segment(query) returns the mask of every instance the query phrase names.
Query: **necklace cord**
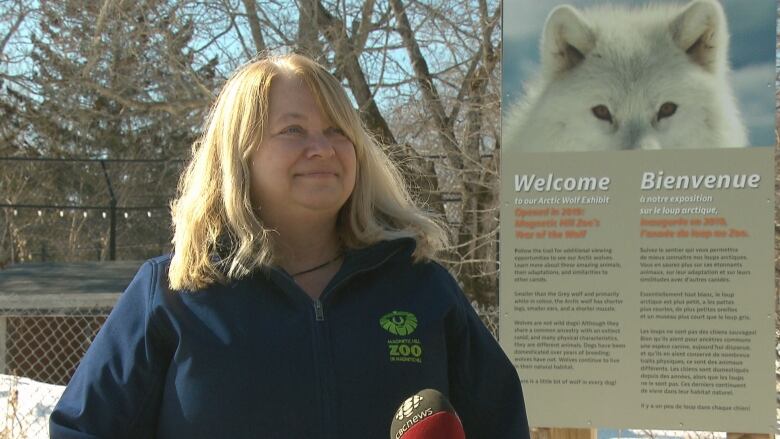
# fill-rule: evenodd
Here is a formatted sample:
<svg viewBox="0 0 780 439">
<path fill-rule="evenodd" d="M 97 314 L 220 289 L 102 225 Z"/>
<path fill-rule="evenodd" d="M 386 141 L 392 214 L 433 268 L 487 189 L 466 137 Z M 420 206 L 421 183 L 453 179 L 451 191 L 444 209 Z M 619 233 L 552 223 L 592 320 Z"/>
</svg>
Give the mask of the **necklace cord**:
<svg viewBox="0 0 780 439">
<path fill-rule="evenodd" d="M 295 277 L 315 271 L 323 268 L 327 266 L 341 258 L 344 255 L 340 252 L 333 258 L 323 263 L 312 268 L 297 272 L 290 275 L 291 277 Z"/>
</svg>

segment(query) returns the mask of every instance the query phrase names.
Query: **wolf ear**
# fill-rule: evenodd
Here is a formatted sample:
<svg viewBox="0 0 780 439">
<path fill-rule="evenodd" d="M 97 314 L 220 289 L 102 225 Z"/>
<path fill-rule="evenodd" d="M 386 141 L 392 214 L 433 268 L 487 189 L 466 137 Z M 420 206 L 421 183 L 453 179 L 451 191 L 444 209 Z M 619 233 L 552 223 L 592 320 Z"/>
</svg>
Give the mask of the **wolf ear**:
<svg viewBox="0 0 780 439">
<path fill-rule="evenodd" d="M 728 33 L 725 15 L 721 5 L 717 0 L 694 0 L 671 22 L 670 29 L 673 40 L 689 57 L 694 63 L 698 64 L 708 71 L 718 73 L 726 64 L 726 58 L 728 51 Z"/>
<path fill-rule="evenodd" d="M 580 64 L 595 45 L 595 35 L 591 28 L 584 18 L 574 7 L 567 5 L 557 6 L 546 19 L 541 46 L 541 57 L 542 67 L 545 72 L 553 74 L 558 74 L 571 69 Z"/>
</svg>

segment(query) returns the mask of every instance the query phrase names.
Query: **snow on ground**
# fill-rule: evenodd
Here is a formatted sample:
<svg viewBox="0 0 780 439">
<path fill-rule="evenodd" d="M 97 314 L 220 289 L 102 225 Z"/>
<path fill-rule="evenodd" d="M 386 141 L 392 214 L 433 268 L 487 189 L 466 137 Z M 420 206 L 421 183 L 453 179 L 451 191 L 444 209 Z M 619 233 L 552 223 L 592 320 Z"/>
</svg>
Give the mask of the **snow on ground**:
<svg viewBox="0 0 780 439">
<path fill-rule="evenodd" d="M 0 374 L 0 437 L 12 439 L 48 439 L 48 422 L 49 416 L 63 391 L 64 386 L 60 386 L 37 382 L 27 378 Z"/>
</svg>

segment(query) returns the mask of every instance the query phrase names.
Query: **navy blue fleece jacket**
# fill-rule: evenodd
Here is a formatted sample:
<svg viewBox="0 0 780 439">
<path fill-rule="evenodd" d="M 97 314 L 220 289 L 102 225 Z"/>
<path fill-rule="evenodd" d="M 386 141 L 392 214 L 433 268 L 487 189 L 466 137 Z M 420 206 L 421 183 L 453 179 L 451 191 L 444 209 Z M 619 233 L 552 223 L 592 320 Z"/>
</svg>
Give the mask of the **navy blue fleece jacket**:
<svg viewBox="0 0 780 439">
<path fill-rule="evenodd" d="M 448 396 L 462 420 L 468 439 L 528 439 L 529 432 L 518 374 L 446 270 L 434 263 L 412 263 L 413 240 L 401 239 L 346 253 L 343 265 L 318 300 L 312 300 L 280 269 L 261 270 L 246 279 L 193 292 L 169 291 L 166 272 L 170 257 L 147 260 L 125 291 L 86 354 L 50 418 L 51 438 L 181 438 L 378 439 L 387 437 L 394 412 L 403 400 L 423 388 L 434 388 Z"/>
</svg>

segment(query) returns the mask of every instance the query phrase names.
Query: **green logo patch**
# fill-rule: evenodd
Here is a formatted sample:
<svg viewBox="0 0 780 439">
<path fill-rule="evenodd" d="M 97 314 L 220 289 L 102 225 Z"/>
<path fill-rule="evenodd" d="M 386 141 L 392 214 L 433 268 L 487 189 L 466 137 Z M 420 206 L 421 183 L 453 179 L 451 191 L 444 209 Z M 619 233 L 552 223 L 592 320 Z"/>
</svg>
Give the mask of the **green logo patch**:
<svg viewBox="0 0 780 439">
<path fill-rule="evenodd" d="M 412 313 L 404 311 L 393 311 L 386 314 L 380 318 L 379 323 L 381 327 L 391 334 L 400 338 L 395 338 L 387 340 L 389 357 L 391 362 L 402 362 L 421 363 L 423 354 L 422 344 L 418 338 L 406 338 L 415 331 L 418 325 L 417 317 Z"/>
<path fill-rule="evenodd" d="M 381 327 L 394 335 L 401 336 L 406 336 L 412 334 L 417 327 L 418 323 L 416 316 L 411 313 L 403 311 L 393 311 L 381 317 L 379 322 Z"/>
</svg>

